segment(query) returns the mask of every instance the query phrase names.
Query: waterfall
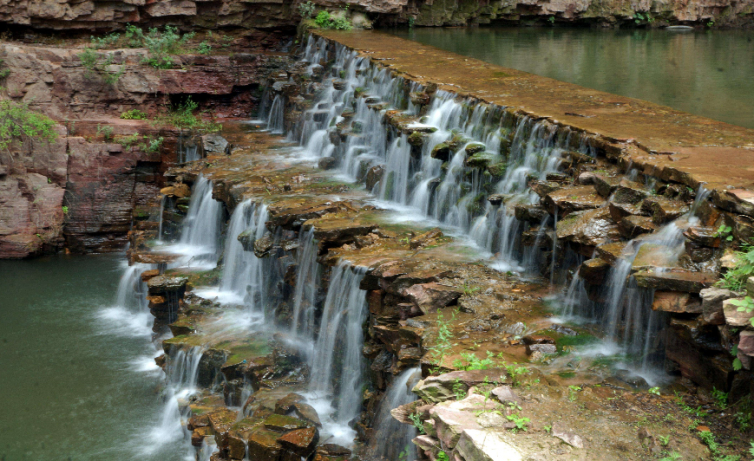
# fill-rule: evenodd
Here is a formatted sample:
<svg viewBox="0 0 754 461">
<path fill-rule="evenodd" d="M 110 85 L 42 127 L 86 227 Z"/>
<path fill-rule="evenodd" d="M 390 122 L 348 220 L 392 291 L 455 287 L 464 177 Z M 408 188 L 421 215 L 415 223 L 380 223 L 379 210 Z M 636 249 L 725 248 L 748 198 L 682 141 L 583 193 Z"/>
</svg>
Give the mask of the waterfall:
<svg viewBox="0 0 754 461">
<path fill-rule="evenodd" d="M 391 416 L 391 410 L 416 400 L 417 396 L 412 392 L 412 388 L 421 377 L 421 369 L 417 367 L 405 370 L 394 378 L 378 408 L 375 419 L 374 432 L 367 459 L 371 461 L 390 461 L 402 459 L 409 460 L 415 460 L 417 456 L 416 447 L 411 441 L 417 434 L 416 428 L 401 423 Z"/>
<path fill-rule="evenodd" d="M 274 134 L 284 134 L 284 115 L 285 97 L 282 95 L 276 95 L 271 106 L 267 120 L 267 129 Z"/>
<path fill-rule="evenodd" d="M 294 293 L 294 307 L 291 325 L 292 333 L 305 337 L 313 337 L 315 305 L 321 277 L 320 266 L 317 261 L 318 246 L 314 239 L 314 228 L 307 231 L 301 231 L 300 240 L 297 253 L 296 283 Z"/>
<path fill-rule="evenodd" d="M 361 407 L 364 359 L 362 355 L 363 337 L 362 326 L 366 317 L 366 292 L 359 287 L 366 271 L 365 267 L 352 267 L 348 262 L 342 262 L 332 269 L 329 286 L 322 314 L 319 333 L 310 363 L 311 374 L 309 392 L 319 413 L 329 416 L 328 424 L 323 417 L 324 430 L 350 446 L 354 435 L 348 424 L 359 415 Z"/>
<path fill-rule="evenodd" d="M 163 194 L 160 201 L 159 216 L 158 232 L 157 237 L 157 242 L 161 243 L 163 235 L 163 218 L 165 203 L 167 197 Z"/>
<path fill-rule="evenodd" d="M 215 259 L 217 252 L 217 247 L 222 217 L 222 203 L 212 198 L 212 183 L 200 174 L 193 188 L 188 213 L 183 222 L 180 243 L 186 252 L 198 259 Z"/>
</svg>

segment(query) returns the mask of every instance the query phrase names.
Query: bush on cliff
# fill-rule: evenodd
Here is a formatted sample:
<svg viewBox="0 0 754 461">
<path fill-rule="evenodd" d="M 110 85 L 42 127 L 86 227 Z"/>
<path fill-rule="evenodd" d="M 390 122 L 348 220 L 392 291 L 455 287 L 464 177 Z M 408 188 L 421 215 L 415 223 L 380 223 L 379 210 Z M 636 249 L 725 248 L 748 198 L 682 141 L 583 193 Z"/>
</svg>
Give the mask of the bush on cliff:
<svg viewBox="0 0 754 461">
<path fill-rule="evenodd" d="M 184 102 L 170 107 L 169 113 L 159 116 L 154 120 L 158 123 L 163 123 L 186 129 L 205 132 L 214 132 L 218 131 L 222 128 L 221 124 L 210 122 L 197 117 L 195 113 L 198 109 L 198 104 L 189 96 Z"/>
<path fill-rule="evenodd" d="M 323 10 L 319 12 L 314 20 L 315 24 L 320 28 L 324 29 L 347 30 L 351 30 L 352 26 L 351 22 L 345 17 L 338 17 L 332 18 L 329 12 Z"/>
<path fill-rule="evenodd" d="M 47 141 L 49 142 L 53 141 L 57 138 L 57 134 L 54 130 L 56 122 L 44 115 L 29 109 L 27 103 L 17 103 L 7 100 L 0 100 L 0 150 L 7 150 L 12 142 L 16 140 L 23 142 L 29 140 Z"/>
<path fill-rule="evenodd" d="M 194 32 L 181 35 L 176 27 L 169 26 L 165 26 L 165 30 L 161 32 L 156 28 L 149 29 L 148 33 L 144 33 L 142 29 L 132 25 L 127 25 L 125 36 L 128 40 L 129 47 L 143 47 L 147 48 L 149 52 L 149 56 L 144 58 L 142 62 L 156 68 L 165 69 L 172 68 L 174 63 L 170 55 L 180 53 L 184 45 L 195 36 Z"/>
</svg>

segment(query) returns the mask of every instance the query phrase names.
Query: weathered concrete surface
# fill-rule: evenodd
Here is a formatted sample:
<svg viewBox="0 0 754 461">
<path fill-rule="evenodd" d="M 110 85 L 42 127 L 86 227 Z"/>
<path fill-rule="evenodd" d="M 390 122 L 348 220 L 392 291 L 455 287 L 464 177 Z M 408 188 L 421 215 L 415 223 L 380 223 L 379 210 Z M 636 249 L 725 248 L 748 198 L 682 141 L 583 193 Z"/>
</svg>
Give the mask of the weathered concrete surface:
<svg viewBox="0 0 754 461">
<path fill-rule="evenodd" d="M 752 188 L 754 184 L 754 130 L 744 128 L 686 113 L 645 101 L 602 92 L 508 68 L 504 68 L 383 33 L 372 31 L 313 31 L 318 35 L 337 41 L 408 78 L 425 84 L 434 83 L 440 88 L 520 111 L 537 118 L 546 118 L 579 131 L 594 134 L 601 142 L 607 156 L 621 156 L 646 172 L 661 177 L 672 178 L 693 188 L 705 182 L 708 189 L 725 187 Z"/>
</svg>

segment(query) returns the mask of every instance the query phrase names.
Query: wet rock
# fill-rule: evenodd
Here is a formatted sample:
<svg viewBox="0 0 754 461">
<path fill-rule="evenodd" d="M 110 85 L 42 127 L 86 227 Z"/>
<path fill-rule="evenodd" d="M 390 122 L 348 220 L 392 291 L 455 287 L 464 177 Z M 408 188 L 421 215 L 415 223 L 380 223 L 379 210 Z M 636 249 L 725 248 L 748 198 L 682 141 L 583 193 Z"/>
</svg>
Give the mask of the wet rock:
<svg viewBox="0 0 754 461">
<path fill-rule="evenodd" d="M 647 198 L 643 201 L 641 206 L 643 211 L 649 212 L 654 223 L 658 225 L 664 224 L 678 218 L 689 211 L 689 207 L 686 203 L 658 196 L 652 196 Z"/>
<path fill-rule="evenodd" d="M 731 367 L 731 355 L 727 352 L 720 354 L 711 354 L 696 347 L 693 343 L 681 338 L 675 328 L 668 328 L 666 332 L 665 353 L 667 359 L 677 364 L 677 369 L 682 375 L 697 384 L 710 389 L 714 386 L 719 389 L 728 388 L 733 371 Z"/>
<path fill-rule="evenodd" d="M 738 352 L 750 357 L 754 357 L 754 331 L 742 331 L 739 337 L 738 348 Z"/>
<path fill-rule="evenodd" d="M 604 280 L 607 273 L 610 268 L 610 264 L 602 258 L 594 258 L 586 261 L 579 267 L 579 276 L 588 283 L 594 285 L 600 285 Z"/>
<path fill-rule="evenodd" d="M 584 172 L 578 175 L 576 182 L 581 185 L 591 185 L 595 184 L 596 177 L 599 175 L 593 172 Z"/>
<path fill-rule="evenodd" d="M 275 414 L 268 417 L 264 420 L 264 424 L 267 429 L 280 432 L 285 432 L 304 428 L 310 426 L 307 422 L 291 416 Z"/>
<path fill-rule="evenodd" d="M 266 233 L 260 238 L 254 240 L 253 245 L 253 252 L 257 258 L 263 258 L 268 256 L 273 247 L 274 242 L 271 233 Z M 245 249 L 248 244 L 250 236 L 245 232 L 240 234 L 238 238 L 241 242 Z"/>
<path fill-rule="evenodd" d="M 282 451 L 282 447 L 277 441 L 280 436 L 280 432 L 269 430 L 263 426 L 259 426 L 253 430 L 248 439 L 248 447 L 249 459 L 264 461 L 279 461 Z"/>
<path fill-rule="evenodd" d="M 641 271 L 634 274 L 639 287 L 665 291 L 677 291 L 691 293 L 698 293 L 703 289 L 712 285 L 717 279 L 716 274 L 678 270 L 669 270 L 667 271 Z"/>
<path fill-rule="evenodd" d="M 554 215 L 557 209 L 559 217 L 575 211 L 588 210 L 601 207 L 604 203 L 604 199 L 597 194 L 592 186 L 576 186 L 574 187 L 566 187 L 550 193 L 545 196 L 545 206 L 550 214 Z"/>
<path fill-rule="evenodd" d="M 352 453 L 350 449 L 334 444 L 324 444 L 317 447 L 316 452 L 324 456 L 333 457 L 342 457 L 340 456 L 350 457 Z"/>
<path fill-rule="evenodd" d="M 293 411 L 293 408 L 295 404 L 304 400 L 304 397 L 298 394 L 294 393 L 290 393 L 283 398 L 276 402 L 275 407 L 275 413 L 283 415 L 286 415 Z"/>
<path fill-rule="evenodd" d="M 531 344 L 526 346 L 527 354 L 532 355 L 536 353 L 539 355 L 544 355 L 555 354 L 557 351 L 555 344 Z"/>
<path fill-rule="evenodd" d="M 618 177 L 612 177 L 601 175 L 595 175 L 593 179 L 593 183 L 594 187 L 598 194 L 606 198 L 610 196 L 614 191 L 620 182 L 622 178 Z"/>
<path fill-rule="evenodd" d="M 309 422 L 313 424 L 318 427 L 322 427 L 320 419 L 315 409 L 310 405 L 303 402 L 297 402 L 292 405 L 293 411 L 296 416 L 301 419 Z"/>
<path fill-rule="evenodd" d="M 618 226 L 621 235 L 625 238 L 630 240 L 635 238 L 642 234 L 651 233 L 657 230 L 657 226 L 653 223 L 652 218 L 641 216 L 630 215 L 621 219 Z"/>
<path fill-rule="evenodd" d="M 365 184 L 368 191 L 372 191 L 376 185 L 380 182 L 384 173 L 384 169 L 382 165 L 377 165 L 369 168 L 366 175 Z"/>
<path fill-rule="evenodd" d="M 750 216 L 754 216 L 754 192 L 743 189 L 732 189 L 721 191 L 716 189 L 713 195 L 713 199 L 716 206 L 722 209 L 733 212 Z"/>
<path fill-rule="evenodd" d="M 456 302 L 463 293 L 456 288 L 444 286 L 432 281 L 431 283 L 414 285 L 402 291 L 403 296 L 408 297 L 425 315 L 429 313 L 437 312 L 437 310 L 443 308 Z"/>
<path fill-rule="evenodd" d="M 456 371 L 436 376 L 432 376 L 418 382 L 412 390 L 416 394 L 425 401 L 438 403 L 455 397 L 454 387 L 459 383 L 463 384 L 466 389 L 493 380 L 505 380 L 506 374 L 505 370 L 501 369 L 489 369 L 485 370 Z"/>
<path fill-rule="evenodd" d="M 434 228 L 413 238 L 409 242 L 409 247 L 412 249 L 416 249 L 422 246 L 427 244 L 436 239 L 443 237 L 442 231 L 438 228 Z"/>
<path fill-rule="evenodd" d="M 452 153 L 449 145 L 443 142 L 436 145 L 433 149 L 431 153 L 431 157 L 438 159 L 444 162 L 448 161 L 452 155 Z"/>
<path fill-rule="evenodd" d="M 697 349 L 715 352 L 724 352 L 725 350 L 721 343 L 720 331 L 717 327 L 706 324 L 697 317 L 691 318 L 673 317 L 670 321 L 670 328 L 674 330 L 678 337 L 691 344 Z"/>
<path fill-rule="evenodd" d="M 201 141 L 205 153 L 230 154 L 230 145 L 227 140 L 218 134 L 209 134 L 201 136 Z"/>
<path fill-rule="evenodd" d="M 722 303 L 725 321 L 729 326 L 738 327 L 745 327 L 751 325 L 751 319 L 754 318 L 754 312 L 748 313 L 744 311 L 739 311 L 739 306 L 733 304 L 734 299 L 725 299 Z M 743 298 L 737 298 L 735 300 L 742 302 Z"/>
<path fill-rule="evenodd" d="M 493 194 L 489 196 L 488 197 L 488 202 L 494 206 L 498 206 L 503 203 L 505 196 L 502 194 Z"/>
<path fill-rule="evenodd" d="M 632 271 L 653 271 L 659 274 L 667 272 L 666 268 L 673 268 L 677 267 L 677 262 L 676 257 L 667 247 L 660 244 L 650 243 L 643 243 L 638 250 L 632 264 Z"/>
<path fill-rule="evenodd" d="M 167 187 L 160 190 L 160 194 L 170 197 L 182 198 L 191 196 L 191 190 L 189 186 L 183 183 L 182 183 Z"/>
<path fill-rule="evenodd" d="M 622 179 L 617 185 L 612 194 L 612 201 L 616 203 L 621 203 L 636 204 L 644 200 L 649 194 L 644 188 L 642 184 L 627 180 L 628 179 Z"/>
<path fill-rule="evenodd" d="M 524 221 L 532 223 L 540 223 L 547 215 L 547 211 L 543 208 L 537 205 L 528 205 L 518 204 L 514 206 L 514 210 L 515 218 L 520 221 Z"/>
<path fill-rule="evenodd" d="M 700 290 L 700 295 L 702 299 L 702 318 L 706 323 L 714 325 L 721 325 L 725 324 L 725 315 L 723 309 L 723 301 L 740 296 L 731 290 L 715 287 L 711 287 Z"/>
<path fill-rule="evenodd" d="M 471 168 L 485 168 L 494 163 L 496 163 L 498 156 L 494 154 L 486 152 L 480 152 L 466 158 L 465 165 Z"/>
<path fill-rule="evenodd" d="M 593 210 L 572 212 L 567 216 L 557 222 L 556 231 L 558 240 L 567 240 L 587 246 L 594 247 L 608 242 L 615 239 L 617 235 L 617 227 L 610 217 L 608 210 L 605 207 Z"/>
<path fill-rule="evenodd" d="M 470 156 L 474 156 L 474 155 L 485 151 L 486 147 L 484 144 L 480 143 L 474 143 L 472 142 L 467 145 L 465 149 L 467 155 Z"/>
<path fill-rule="evenodd" d="M 691 226 L 684 232 L 684 236 L 688 239 L 700 245 L 713 248 L 717 248 L 720 246 L 721 240 L 716 228 L 712 227 L 705 227 Z"/>
<path fill-rule="evenodd" d="M 626 217 L 631 216 L 648 216 L 649 213 L 641 210 L 641 204 L 619 203 L 611 202 L 607 205 L 609 210 L 612 218 L 615 222 L 619 222 Z"/>
<path fill-rule="evenodd" d="M 552 435 L 558 438 L 564 442 L 576 448 L 583 449 L 584 447 L 583 439 L 580 436 L 568 431 L 559 423 L 553 423 L 552 428 Z"/>
<path fill-rule="evenodd" d="M 555 340 L 549 336 L 541 335 L 527 335 L 522 338 L 524 344 L 528 345 L 537 344 L 555 344 Z"/>
<path fill-rule="evenodd" d="M 562 188 L 560 184 L 555 182 L 539 181 L 533 181 L 529 183 L 530 188 L 538 195 L 543 198 L 552 193 Z"/>
<path fill-rule="evenodd" d="M 651 309 L 666 312 L 696 314 L 702 313 L 702 304 L 701 299 L 684 292 L 662 291 L 655 291 L 654 298 Z"/>
<path fill-rule="evenodd" d="M 307 458 L 313 453 L 319 438 L 319 431 L 314 427 L 309 427 L 289 432 L 278 439 L 278 443 L 288 450 L 301 457 Z"/>
<path fill-rule="evenodd" d="M 161 295 L 175 299 L 182 297 L 186 289 L 186 286 L 188 282 L 188 277 L 176 276 L 174 277 L 163 275 L 151 278 L 147 283 L 149 294 L 152 296 L 159 296 Z"/>
<path fill-rule="evenodd" d="M 323 170 L 328 170 L 332 169 L 336 167 L 337 161 L 334 157 L 322 157 L 318 162 L 318 168 L 322 169 Z"/>
</svg>

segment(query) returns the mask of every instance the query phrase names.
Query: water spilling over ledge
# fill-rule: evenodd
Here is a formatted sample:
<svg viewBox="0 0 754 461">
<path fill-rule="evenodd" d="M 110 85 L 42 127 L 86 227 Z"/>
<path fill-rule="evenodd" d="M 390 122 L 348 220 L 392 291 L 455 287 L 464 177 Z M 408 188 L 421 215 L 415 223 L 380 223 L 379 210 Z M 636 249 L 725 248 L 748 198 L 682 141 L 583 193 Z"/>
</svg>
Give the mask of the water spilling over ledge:
<svg viewBox="0 0 754 461">
<path fill-rule="evenodd" d="M 538 437 L 552 438 L 544 429 L 525 436 L 517 407 L 543 425 L 554 409 L 571 427 L 551 427 L 554 437 L 607 459 L 624 459 L 626 451 L 597 432 L 587 442 L 572 431 L 595 431 L 594 421 L 578 412 L 576 392 L 602 412 L 611 396 L 668 411 L 662 400 L 631 393 L 682 376 L 699 385 L 742 395 L 749 377 L 733 370 L 723 303 L 724 294 L 707 303 L 706 292 L 721 270 L 727 248 L 713 232 L 721 222 L 735 221 L 737 240 L 749 234 L 752 210 L 746 190 L 749 172 L 740 169 L 732 179 L 718 176 L 716 167 L 696 172 L 699 160 L 721 151 L 749 159 L 748 131 L 671 111 L 652 119 L 661 108 L 640 101 L 606 102 L 604 94 L 542 80 L 473 64 L 429 69 L 445 81 L 435 83 L 405 70 L 436 51 L 414 47 L 412 58 L 398 48 L 391 59 L 386 49 L 397 44 L 379 34 L 325 34 L 308 38 L 298 64 L 271 81 L 266 132 L 242 125 L 223 133 L 238 148 L 229 156 L 222 154 L 168 172 L 177 184 L 192 184 L 193 194 L 180 236 L 156 248 L 154 230 L 136 228 L 131 235 L 130 260 L 148 263 L 162 256 L 169 261 L 139 275 L 148 287 L 147 301 L 160 331 L 167 324 L 174 338 L 163 341 L 165 367 L 173 394 L 165 411 L 174 428 L 182 419 L 199 456 L 233 460 L 314 456 L 331 461 L 355 453 L 367 459 L 393 459 L 414 449 L 374 447 L 387 430 L 398 445 L 411 436 L 408 424 L 401 433 L 387 416 L 424 427 L 427 433 L 412 440 L 421 456 L 450 452 L 469 461 L 492 447 L 515 458 L 539 453 Z M 182 257 L 182 244 L 224 250 L 217 268 L 190 267 Z M 403 390 L 417 367 L 424 377 L 413 389 L 419 401 Z M 522 383 L 542 394 L 539 404 L 521 394 Z M 704 449 L 688 435 L 684 454 L 692 456 Z M 154 204 L 161 214 L 180 212 L 161 198 Z M 621 426 L 604 419 L 599 422 L 624 435 Z M 230 217 L 227 227 L 218 220 L 224 207 Z M 555 91 L 564 91 L 563 101 L 551 100 Z M 558 388 L 571 389 L 567 399 L 561 398 Z M 468 70 L 463 82 L 449 78 Z M 562 118 L 552 114 L 570 104 Z M 212 238 L 223 233 L 224 247 Z M 636 138 L 621 137 L 635 128 Z"/>
</svg>

